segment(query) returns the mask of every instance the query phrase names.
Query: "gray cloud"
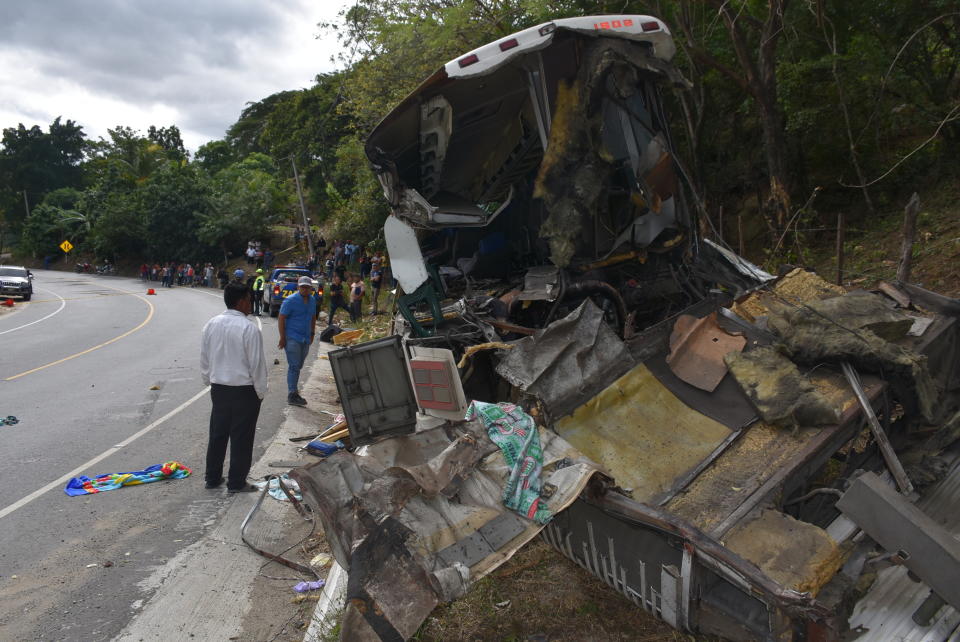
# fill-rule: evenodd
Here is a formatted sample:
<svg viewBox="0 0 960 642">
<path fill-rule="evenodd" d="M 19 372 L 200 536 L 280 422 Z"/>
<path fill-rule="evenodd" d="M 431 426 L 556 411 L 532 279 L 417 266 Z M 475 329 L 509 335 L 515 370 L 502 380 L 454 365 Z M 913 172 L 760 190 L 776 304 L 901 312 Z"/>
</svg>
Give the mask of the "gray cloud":
<svg viewBox="0 0 960 642">
<path fill-rule="evenodd" d="M 332 19 L 343 0 L 321 7 L 309 0 L 287 0 L 283 2 L 251 2 L 247 0 L 165 0 L 159 3 L 116 0 L 45 0 L 41 2 L 7 2 L 0 4 L 0 127 L 16 126 L 15 118 L 44 126 L 58 114 L 82 123 L 90 136 L 104 135 L 106 128 L 122 124 L 142 129 L 149 125 L 179 125 L 190 148 L 221 136 L 248 102 L 259 100 L 276 91 L 309 86 L 315 74 L 332 69 L 328 58 L 336 45 L 315 40 L 316 22 Z M 147 119 L 173 117 L 171 122 L 147 122 Z"/>
</svg>

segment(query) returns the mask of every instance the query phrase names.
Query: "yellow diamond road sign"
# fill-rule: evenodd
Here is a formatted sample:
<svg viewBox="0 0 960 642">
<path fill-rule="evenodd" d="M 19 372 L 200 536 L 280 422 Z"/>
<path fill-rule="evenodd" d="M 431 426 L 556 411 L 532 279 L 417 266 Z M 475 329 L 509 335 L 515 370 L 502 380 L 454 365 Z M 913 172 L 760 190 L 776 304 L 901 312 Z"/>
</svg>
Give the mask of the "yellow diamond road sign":
<svg viewBox="0 0 960 642">
<path fill-rule="evenodd" d="M 59 247 L 66 253 L 68 253 L 73 249 L 73 245 L 71 244 L 69 240 L 64 240 L 60 245 Z"/>
</svg>

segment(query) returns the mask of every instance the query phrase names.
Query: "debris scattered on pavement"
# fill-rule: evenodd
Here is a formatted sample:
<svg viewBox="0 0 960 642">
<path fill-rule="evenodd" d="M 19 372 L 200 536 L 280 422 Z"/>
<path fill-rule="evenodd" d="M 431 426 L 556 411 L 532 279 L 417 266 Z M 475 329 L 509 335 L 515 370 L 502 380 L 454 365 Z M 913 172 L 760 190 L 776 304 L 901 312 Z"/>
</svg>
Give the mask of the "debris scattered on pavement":
<svg viewBox="0 0 960 642">
<path fill-rule="evenodd" d="M 255 486 L 262 491 L 266 487 L 268 488 L 267 492 L 272 497 L 280 501 L 290 501 L 280 484 L 281 477 L 289 492 L 299 501 L 303 499 L 300 493 L 299 485 L 287 475 L 287 473 L 281 474 L 283 475 L 272 477 L 267 481 L 256 482 Z"/>
<path fill-rule="evenodd" d="M 364 330 L 360 329 L 354 330 L 346 330 L 338 334 L 333 337 L 333 343 L 338 346 L 351 345 L 359 341 L 364 336 Z"/>
<path fill-rule="evenodd" d="M 293 590 L 299 593 L 302 593 L 313 590 L 317 590 L 323 588 L 325 584 L 325 580 L 321 580 L 314 581 L 307 581 L 301 582 L 297 584 L 293 587 Z"/>
<path fill-rule="evenodd" d="M 87 565 L 86 564 L 86 568 L 92 568 L 100 566 L 96 563 L 92 563 Z"/>
<path fill-rule="evenodd" d="M 19 423 L 18 417 L 11 415 L 4 418 L 0 418 L 0 425 L 14 425 Z"/>
<path fill-rule="evenodd" d="M 299 466 L 303 462 L 296 461 L 292 461 L 278 460 L 276 461 L 267 462 L 269 467 L 280 468 L 293 468 Z"/>
<path fill-rule="evenodd" d="M 114 565 L 112 561 L 108 560 L 102 563 L 102 565 L 104 568 L 108 568 L 113 566 Z"/>
<path fill-rule="evenodd" d="M 312 454 L 324 457 L 328 456 L 337 451 L 346 448 L 343 442 L 339 440 L 333 442 L 329 442 L 320 440 L 313 440 L 304 447 L 306 451 Z"/>
<path fill-rule="evenodd" d="M 299 604 L 304 602 L 313 601 L 318 601 L 321 596 L 316 594 L 314 595 L 306 595 L 302 594 L 296 596 L 291 599 L 291 603 L 295 604 Z"/>
<path fill-rule="evenodd" d="M 326 553 L 320 553 L 314 557 L 310 561 L 310 565 L 317 568 L 323 568 L 331 564 L 333 558 L 330 554 Z"/>
<path fill-rule="evenodd" d="M 367 454 L 362 456 L 343 450 L 315 463 L 291 471 L 323 526 L 332 555 L 349 574 L 350 582 L 342 623 L 343 639 L 361 638 L 373 632 L 362 613 L 377 613 L 377 623 L 387 622 L 405 638 L 411 637 L 436 604 L 462 596 L 469 585 L 500 565 L 543 529 L 543 525 L 514 513 L 503 504 L 503 488 L 511 476 L 512 467 L 479 420 L 435 424 L 435 418 L 423 416 L 421 429 L 409 434 L 393 435 L 367 446 Z M 559 436 L 532 425 L 540 441 L 545 480 L 558 488 L 550 500 L 550 509 L 559 511 L 572 504 L 597 469 Z M 375 515 L 386 515 L 380 522 L 371 518 Z"/>
<path fill-rule="evenodd" d="M 124 486 L 139 485 L 169 479 L 180 479 L 188 477 L 192 472 L 189 468 L 176 461 L 170 461 L 163 464 L 157 464 L 140 471 L 105 474 L 92 478 L 85 476 L 75 477 L 68 481 L 64 489 L 65 493 L 71 496 L 77 496 L 102 492 L 116 489 Z"/>
</svg>

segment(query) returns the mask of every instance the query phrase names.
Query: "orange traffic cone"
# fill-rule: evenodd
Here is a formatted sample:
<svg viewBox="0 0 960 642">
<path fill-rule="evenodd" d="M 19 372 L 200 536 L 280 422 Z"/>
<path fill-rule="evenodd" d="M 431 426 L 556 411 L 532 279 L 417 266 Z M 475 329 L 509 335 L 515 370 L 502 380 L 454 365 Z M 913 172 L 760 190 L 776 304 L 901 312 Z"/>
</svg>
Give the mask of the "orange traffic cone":
<svg viewBox="0 0 960 642">
<path fill-rule="evenodd" d="M 156 293 L 154 289 L 153 288 L 149 288 L 146 294 L 149 295 L 155 295 Z"/>
<path fill-rule="evenodd" d="M 13 299 L 9 298 L 8 298 L 1 304 L 7 307 L 14 307 L 14 303 Z"/>
</svg>

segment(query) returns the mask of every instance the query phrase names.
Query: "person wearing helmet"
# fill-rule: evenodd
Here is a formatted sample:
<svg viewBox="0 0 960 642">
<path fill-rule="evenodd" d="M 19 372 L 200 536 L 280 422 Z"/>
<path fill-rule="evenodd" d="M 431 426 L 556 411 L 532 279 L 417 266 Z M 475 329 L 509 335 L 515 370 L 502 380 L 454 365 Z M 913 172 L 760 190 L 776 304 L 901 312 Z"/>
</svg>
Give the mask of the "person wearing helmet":
<svg viewBox="0 0 960 642">
<path fill-rule="evenodd" d="M 263 299 L 264 283 L 263 269 L 257 268 L 252 284 L 253 306 L 253 310 L 252 315 L 261 316 Z"/>
</svg>

